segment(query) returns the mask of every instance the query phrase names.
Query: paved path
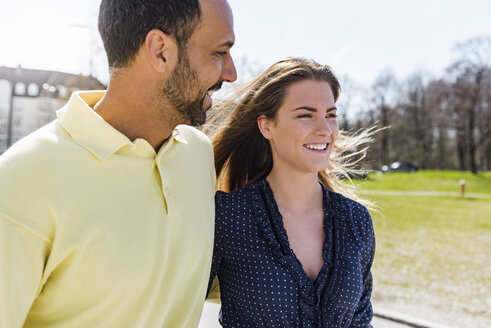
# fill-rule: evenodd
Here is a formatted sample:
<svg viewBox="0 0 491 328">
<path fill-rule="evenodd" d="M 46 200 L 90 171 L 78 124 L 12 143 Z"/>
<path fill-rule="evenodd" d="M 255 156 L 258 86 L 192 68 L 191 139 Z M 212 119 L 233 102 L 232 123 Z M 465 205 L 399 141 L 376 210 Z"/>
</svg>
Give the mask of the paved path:
<svg viewBox="0 0 491 328">
<path fill-rule="evenodd" d="M 199 328 L 221 328 L 218 322 L 219 305 L 213 304 L 206 302 L 201 319 L 200 323 Z M 372 322 L 373 328 L 409 328 L 409 326 L 401 324 L 375 317 Z"/>
<path fill-rule="evenodd" d="M 411 326 L 409 326 L 391 321 L 385 319 L 377 318 L 379 317 L 374 317 L 372 321 L 372 326 L 375 328 L 408 328 Z"/>
</svg>

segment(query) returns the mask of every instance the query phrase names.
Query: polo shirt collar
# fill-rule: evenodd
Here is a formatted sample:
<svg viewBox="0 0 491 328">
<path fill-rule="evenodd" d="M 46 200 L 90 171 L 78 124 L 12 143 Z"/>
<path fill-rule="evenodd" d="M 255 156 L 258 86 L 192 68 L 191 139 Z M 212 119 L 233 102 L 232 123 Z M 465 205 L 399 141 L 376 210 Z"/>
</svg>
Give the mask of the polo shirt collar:
<svg viewBox="0 0 491 328">
<path fill-rule="evenodd" d="M 73 140 L 88 150 L 101 160 L 105 160 L 112 156 L 125 146 L 130 146 L 133 150 L 143 142 L 153 149 L 147 142 L 142 139 L 138 139 L 133 142 L 126 136 L 120 132 L 108 123 L 91 108 L 104 96 L 105 91 L 77 91 L 72 94 L 67 104 L 62 108 L 56 112 L 58 119 L 65 130 L 69 133 Z M 177 126 L 165 144 L 168 144 L 174 141 L 185 144 L 188 142 L 185 137 Z M 155 151 L 152 155 L 155 156 Z"/>
</svg>

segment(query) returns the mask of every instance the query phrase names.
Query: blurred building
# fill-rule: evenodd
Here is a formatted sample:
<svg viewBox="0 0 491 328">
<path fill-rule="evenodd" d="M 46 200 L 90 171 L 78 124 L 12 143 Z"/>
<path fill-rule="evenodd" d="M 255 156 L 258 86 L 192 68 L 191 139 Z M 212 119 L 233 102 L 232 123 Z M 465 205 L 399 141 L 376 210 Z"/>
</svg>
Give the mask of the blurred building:
<svg viewBox="0 0 491 328">
<path fill-rule="evenodd" d="M 26 69 L 20 66 L 16 68 L 0 66 L 0 154 L 11 145 L 21 138 L 55 119 L 55 112 L 65 104 L 73 91 L 92 89 L 106 89 L 96 78 L 53 71 Z"/>
</svg>

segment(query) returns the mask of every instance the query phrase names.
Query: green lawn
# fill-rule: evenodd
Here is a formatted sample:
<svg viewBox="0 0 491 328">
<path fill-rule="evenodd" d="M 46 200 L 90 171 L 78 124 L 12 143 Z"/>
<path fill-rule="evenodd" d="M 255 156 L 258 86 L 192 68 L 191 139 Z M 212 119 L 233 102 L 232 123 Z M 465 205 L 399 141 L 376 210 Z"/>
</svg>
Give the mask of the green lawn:
<svg viewBox="0 0 491 328">
<path fill-rule="evenodd" d="M 363 196 L 373 201 L 379 208 L 382 214 L 372 212 L 377 240 L 376 258 L 373 265 L 374 287 L 373 299 L 387 307 L 393 304 L 407 304 L 418 305 L 429 313 L 427 320 L 437 318 L 442 323 L 458 326 L 491 327 L 491 198 L 483 198 L 451 196 L 421 196 L 413 191 L 459 192 L 458 180 L 464 178 L 467 182 L 468 192 L 491 195 L 491 172 L 472 175 L 471 173 L 429 171 L 413 173 L 396 173 L 380 175 L 372 174 L 369 179 L 361 182 L 359 188 L 364 191 Z M 377 194 L 375 190 L 412 191 L 410 195 L 399 193 L 393 195 Z"/>
<path fill-rule="evenodd" d="M 371 173 L 366 180 L 356 180 L 355 183 L 360 185 L 363 190 L 398 190 L 407 191 L 411 190 L 428 191 L 455 192 L 460 192 L 460 188 L 459 181 L 463 178 L 466 182 L 466 193 L 482 193 L 491 194 L 491 172 L 482 172 L 477 174 L 473 174 L 469 172 L 453 171 L 419 171 L 414 173 L 408 173 L 398 172 L 381 174 Z"/>
</svg>

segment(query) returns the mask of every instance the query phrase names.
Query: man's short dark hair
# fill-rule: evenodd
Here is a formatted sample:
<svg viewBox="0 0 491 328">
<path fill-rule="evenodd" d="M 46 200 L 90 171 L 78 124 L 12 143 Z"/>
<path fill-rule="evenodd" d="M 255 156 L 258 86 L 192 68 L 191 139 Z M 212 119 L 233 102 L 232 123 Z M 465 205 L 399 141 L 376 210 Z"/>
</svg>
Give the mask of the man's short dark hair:
<svg viewBox="0 0 491 328">
<path fill-rule="evenodd" d="M 176 40 L 180 50 L 184 47 L 200 21 L 201 11 L 199 0 L 102 0 L 99 15 L 99 30 L 108 58 L 109 66 L 113 68 L 123 68 L 132 62 L 150 30 L 158 29 L 171 36 Z"/>
</svg>

